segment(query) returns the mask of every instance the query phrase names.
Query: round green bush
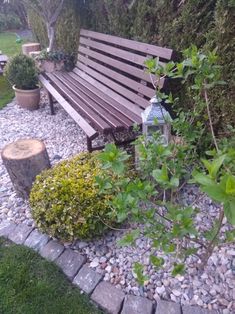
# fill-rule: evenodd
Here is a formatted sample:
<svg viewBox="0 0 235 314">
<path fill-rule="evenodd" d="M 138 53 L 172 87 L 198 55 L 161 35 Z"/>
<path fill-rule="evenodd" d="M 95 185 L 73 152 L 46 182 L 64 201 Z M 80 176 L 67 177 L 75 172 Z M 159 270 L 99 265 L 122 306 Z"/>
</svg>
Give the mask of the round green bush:
<svg viewBox="0 0 235 314">
<path fill-rule="evenodd" d="M 95 177 L 102 174 L 102 170 L 95 154 L 83 153 L 70 160 L 61 162 L 53 168 L 42 172 L 36 179 L 30 194 L 30 203 L 32 210 L 32 215 L 39 228 L 52 236 L 65 240 L 72 240 L 77 238 L 86 239 L 90 239 L 95 236 L 101 235 L 106 228 L 106 224 L 112 224 L 111 218 L 109 218 L 110 209 L 108 203 L 110 196 L 101 195 L 100 196 Z"/>
<path fill-rule="evenodd" d="M 12 85 L 16 85 L 14 86 L 19 89 L 26 90 L 34 89 L 37 87 L 38 81 L 38 75 L 34 60 L 30 57 L 22 54 L 19 54 L 10 59 L 5 68 L 4 73 Z"/>
</svg>

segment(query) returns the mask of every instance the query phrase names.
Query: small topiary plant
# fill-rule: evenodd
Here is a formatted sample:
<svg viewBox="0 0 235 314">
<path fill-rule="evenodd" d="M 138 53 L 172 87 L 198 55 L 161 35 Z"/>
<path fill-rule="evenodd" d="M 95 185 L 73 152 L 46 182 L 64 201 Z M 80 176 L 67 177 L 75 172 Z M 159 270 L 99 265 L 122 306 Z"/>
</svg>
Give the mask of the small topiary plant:
<svg viewBox="0 0 235 314">
<path fill-rule="evenodd" d="M 38 80 L 38 75 L 34 60 L 32 58 L 22 54 L 20 54 L 10 59 L 5 68 L 5 69 L 4 73 L 12 85 L 13 85 L 17 88 L 23 90 L 31 90 L 37 88 Z"/>
<path fill-rule="evenodd" d="M 86 239 L 91 239 L 92 237 L 101 235 L 107 227 L 106 224 L 111 225 L 113 221 L 109 204 L 111 196 L 107 195 L 101 195 L 96 181 L 96 177 L 102 175 L 102 170 L 96 156 L 97 154 L 82 153 L 70 160 L 61 162 L 53 168 L 43 172 L 37 177 L 30 194 L 30 203 L 32 210 L 32 215 L 39 229 L 48 233 L 52 236 L 65 240 L 72 240 L 77 238 Z"/>
</svg>

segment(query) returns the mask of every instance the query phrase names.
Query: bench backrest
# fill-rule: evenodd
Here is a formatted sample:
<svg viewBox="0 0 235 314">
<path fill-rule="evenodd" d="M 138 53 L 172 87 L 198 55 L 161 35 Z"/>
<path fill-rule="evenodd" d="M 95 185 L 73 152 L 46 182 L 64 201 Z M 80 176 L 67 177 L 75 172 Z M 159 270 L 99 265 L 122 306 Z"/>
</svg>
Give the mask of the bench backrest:
<svg viewBox="0 0 235 314">
<path fill-rule="evenodd" d="M 78 72 L 82 71 L 93 78 L 96 81 L 106 86 L 125 98 L 134 103 L 142 109 L 149 105 L 149 100 L 154 94 L 154 90 L 152 82 L 155 78 L 151 79 L 150 75 L 146 73 L 144 63 L 147 58 L 154 57 L 152 58 L 159 57 L 161 63 L 174 59 L 173 50 L 135 41 L 82 29 L 80 33 L 80 41 L 77 68 Z M 166 81 L 161 79 L 161 87 L 164 87 Z"/>
</svg>

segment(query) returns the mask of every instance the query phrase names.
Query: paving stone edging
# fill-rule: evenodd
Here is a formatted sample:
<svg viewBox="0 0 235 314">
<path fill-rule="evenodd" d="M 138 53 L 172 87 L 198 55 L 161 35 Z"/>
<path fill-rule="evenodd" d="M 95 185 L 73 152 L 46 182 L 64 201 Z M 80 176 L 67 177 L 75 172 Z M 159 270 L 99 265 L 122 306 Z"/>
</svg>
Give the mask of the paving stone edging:
<svg viewBox="0 0 235 314">
<path fill-rule="evenodd" d="M 6 220 L 0 223 L 0 236 L 4 237 L 17 244 L 24 245 L 31 248 L 37 252 L 43 257 L 50 261 L 55 262 L 74 285 L 78 286 L 82 291 L 89 295 L 91 300 L 99 307 L 109 314 L 215 314 L 220 312 L 214 310 L 210 311 L 196 306 L 179 306 L 181 305 L 173 302 L 160 300 L 154 303 L 147 298 L 131 295 L 126 295 L 122 290 L 118 289 L 110 283 L 103 281 L 103 276 L 90 268 L 86 264 L 86 257 L 70 249 L 66 248 L 61 244 L 35 229 L 24 224 L 19 224 L 17 225 Z"/>
</svg>

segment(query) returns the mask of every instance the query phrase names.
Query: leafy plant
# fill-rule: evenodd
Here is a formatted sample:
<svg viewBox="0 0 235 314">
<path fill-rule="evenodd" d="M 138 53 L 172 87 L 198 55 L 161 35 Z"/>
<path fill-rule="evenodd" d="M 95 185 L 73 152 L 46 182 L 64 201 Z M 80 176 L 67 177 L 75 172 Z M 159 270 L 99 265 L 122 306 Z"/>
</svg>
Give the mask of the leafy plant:
<svg viewBox="0 0 235 314">
<path fill-rule="evenodd" d="M 10 59 L 5 68 L 4 73 L 12 85 L 15 85 L 16 88 L 24 90 L 28 90 L 37 88 L 38 80 L 38 75 L 34 60 L 32 58 L 25 55 L 19 54 Z"/>
<path fill-rule="evenodd" d="M 63 51 L 51 51 L 49 52 L 45 50 L 43 50 L 35 59 L 39 61 L 50 61 L 56 63 L 64 63 L 64 69 L 68 71 L 72 70 L 75 64 L 75 55 L 73 54 L 64 53 Z"/>
<path fill-rule="evenodd" d="M 113 225 L 112 213 L 110 207 L 109 202 L 112 197 L 111 195 L 101 195 L 96 184 L 95 176 L 101 176 L 103 172 L 97 159 L 95 154 L 83 153 L 70 160 L 61 162 L 52 169 L 45 171 L 37 177 L 32 189 L 30 196 L 30 203 L 32 210 L 32 215 L 40 229 L 47 232 L 52 236 L 68 240 L 79 238 L 90 239 L 103 233 L 107 229 L 107 225 Z"/>
<path fill-rule="evenodd" d="M 200 267 L 205 266 L 215 247 L 234 240 L 234 232 L 231 227 L 226 236 L 220 232 L 225 218 L 230 225 L 235 225 L 235 148 L 228 144 L 234 139 L 223 143 L 214 135 L 213 122 L 210 113 L 210 102 L 207 90 L 212 90 L 217 84 L 224 84 L 220 79 L 220 69 L 217 65 L 217 58 L 215 52 L 204 54 L 194 46 L 184 52 L 185 60 L 180 63 L 171 62 L 164 67 L 159 64 L 158 59 L 146 61 L 148 71 L 156 75 L 156 81 L 166 76 L 173 78 L 180 78 L 184 81 L 189 81 L 194 94 L 194 110 L 186 115 L 181 111 L 172 126 L 175 133 L 182 138 L 181 145 L 173 141 L 165 146 L 160 141 L 161 134 L 157 131 L 150 140 L 141 135 L 135 142 L 138 159 L 138 177 L 123 180 L 123 174 L 129 171 L 125 162 L 130 157 L 127 153 L 120 151 L 113 145 L 107 145 L 105 150 L 100 157 L 105 173 L 98 178 L 97 182 L 101 188 L 100 193 L 114 195 L 111 202 L 120 223 L 127 218 L 139 223 L 140 227 L 127 233 L 120 242 L 121 245 L 133 244 L 141 235 L 151 239 L 150 260 L 156 268 L 163 267 L 165 262 L 163 257 L 158 255 L 159 251 L 172 256 L 172 275 L 176 275 L 186 271 L 185 262 L 189 255 L 197 255 Z M 205 233 L 195 222 L 195 218 L 203 208 L 195 208 L 195 201 L 182 202 L 181 193 L 185 185 L 197 183 L 202 191 L 219 204 L 218 220 Z M 198 151 L 198 144 L 201 140 L 202 134 L 199 130 L 205 128 L 204 124 L 197 125 L 196 130 L 192 130 L 193 134 L 189 134 L 189 126 L 205 108 L 210 132 L 208 139 L 208 150 L 205 155 Z M 172 96 L 168 95 L 157 89 L 157 96 L 168 102 L 174 102 Z M 145 279 L 141 268 L 138 264 L 135 268 L 138 279 L 142 285 Z M 109 177 L 117 176 L 116 180 L 111 183 Z"/>
</svg>

